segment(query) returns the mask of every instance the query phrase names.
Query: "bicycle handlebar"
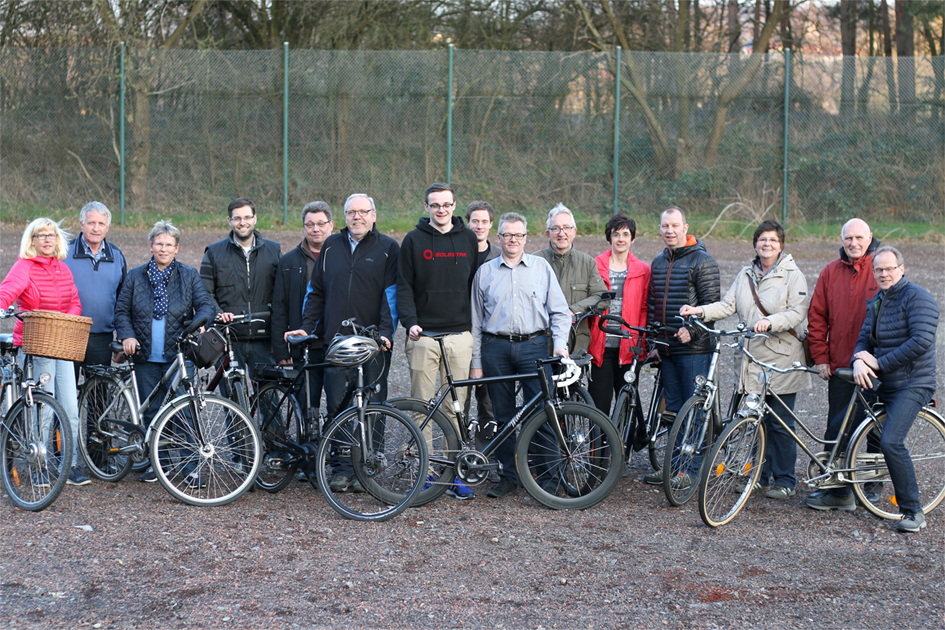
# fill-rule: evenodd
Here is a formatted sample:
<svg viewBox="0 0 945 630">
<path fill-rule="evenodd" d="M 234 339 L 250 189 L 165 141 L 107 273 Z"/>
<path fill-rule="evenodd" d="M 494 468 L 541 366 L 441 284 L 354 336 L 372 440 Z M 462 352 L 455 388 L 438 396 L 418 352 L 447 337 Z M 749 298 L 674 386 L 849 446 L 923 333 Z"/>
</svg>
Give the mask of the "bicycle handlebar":
<svg viewBox="0 0 945 630">
<path fill-rule="evenodd" d="M 215 317 L 213 325 L 217 326 L 222 324 L 227 326 L 233 324 L 249 322 L 249 323 L 264 322 L 271 316 L 271 311 L 264 311 L 262 312 L 250 313 L 237 315 L 233 315 L 232 320 L 224 324 L 222 323 L 219 312 Z"/>
<path fill-rule="evenodd" d="M 687 324 L 691 323 L 704 332 L 716 337 L 729 336 L 743 336 L 747 338 L 760 337 L 766 338 L 769 336 L 763 333 L 756 333 L 749 329 L 744 322 L 739 323 L 735 329 L 727 331 L 710 328 L 703 323 L 702 319 L 695 315 L 686 317 L 680 316 L 676 316 L 677 319 Z"/>
</svg>

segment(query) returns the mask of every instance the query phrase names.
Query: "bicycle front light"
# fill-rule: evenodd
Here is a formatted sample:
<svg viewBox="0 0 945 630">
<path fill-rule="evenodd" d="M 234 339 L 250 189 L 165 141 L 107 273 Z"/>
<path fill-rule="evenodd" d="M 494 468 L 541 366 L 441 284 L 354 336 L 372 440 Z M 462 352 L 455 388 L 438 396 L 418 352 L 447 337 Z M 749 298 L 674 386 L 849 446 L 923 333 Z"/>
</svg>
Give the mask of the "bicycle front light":
<svg viewBox="0 0 945 630">
<path fill-rule="evenodd" d="M 39 377 L 38 382 L 40 386 L 44 385 L 50 381 L 52 377 L 50 373 L 46 372 L 43 372 Z"/>
<path fill-rule="evenodd" d="M 762 406 L 762 402 L 761 397 L 757 394 L 752 393 L 747 396 L 746 397 L 743 404 L 747 408 L 755 411 L 759 410 Z"/>
<path fill-rule="evenodd" d="M 633 370 L 628 370 L 624 373 L 623 377 L 626 383 L 628 383 L 628 384 L 632 382 L 634 377 L 633 374 Z"/>
</svg>

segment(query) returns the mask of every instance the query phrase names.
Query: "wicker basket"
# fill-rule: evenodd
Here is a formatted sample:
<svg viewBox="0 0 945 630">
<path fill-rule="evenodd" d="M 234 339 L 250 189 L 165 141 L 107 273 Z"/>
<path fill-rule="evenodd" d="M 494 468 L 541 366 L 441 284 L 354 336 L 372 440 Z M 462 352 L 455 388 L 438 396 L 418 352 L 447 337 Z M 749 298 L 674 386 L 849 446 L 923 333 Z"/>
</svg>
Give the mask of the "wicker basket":
<svg viewBox="0 0 945 630">
<path fill-rule="evenodd" d="M 35 310 L 22 315 L 23 320 L 22 347 L 24 352 L 31 355 L 70 361 L 84 361 L 89 333 L 92 322 L 91 318 L 41 310 Z"/>
</svg>

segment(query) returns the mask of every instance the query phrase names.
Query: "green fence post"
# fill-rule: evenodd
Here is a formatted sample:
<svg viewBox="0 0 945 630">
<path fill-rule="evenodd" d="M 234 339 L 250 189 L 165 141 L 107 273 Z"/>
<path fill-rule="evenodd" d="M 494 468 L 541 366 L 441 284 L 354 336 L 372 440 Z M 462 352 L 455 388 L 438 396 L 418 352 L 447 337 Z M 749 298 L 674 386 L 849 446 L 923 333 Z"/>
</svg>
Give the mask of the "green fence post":
<svg viewBox="0 0 945 630">
<path fill-rule="evenodd" d="M 790 67 L 791 49 L 785 49 L 785 72 L 784 105 L 783 140 L 783 171 L 782 194 L 782 225 L 786 225 L 787 209 L 788 164 L 789 120 L 790 78 Z"/>
<path fill-rule="evenodd" d="M 613 207 L 613 215 L 618 214 L 618 196 L 619 174 L 619 154 L 620 120 L 621 104 L 620 106 L 621 86 L 621 81 L 622 49 L 617 45 L 615 53 L 616 60 L 615 85 L 615 108 L 614 131 L 614 168 Z"/>
<path fill-rule="evenodd" d="M 447 173 L 446 184 L 451 185 L 452 147 L 452 125 L 453 103 L 453 86 L 454 76 L 453 72 L 454 66 L 454 48 L 453 44 L 449 44 L 448 49 L 448 97 L 447 101 L 448 105 L 447 130 Z"/>
<path fill-rule="evenodd" d="M 124 226 L 126 221 L 125 212 L 125 166 L 126 162 L 125 147 L 125 53 L 125 42 L 120 42 L 120 87 L 119 144 L 120 196 L 120 225 Z"/>
<path fill-rule="evenodd" d="M 283 53 L 284 78 L 283 107 L 283 226 L 287 226 L 288 208 L 288 125 L 289 103 L 289 46 L 288 42 L 284 42 Z"/>
</svg>

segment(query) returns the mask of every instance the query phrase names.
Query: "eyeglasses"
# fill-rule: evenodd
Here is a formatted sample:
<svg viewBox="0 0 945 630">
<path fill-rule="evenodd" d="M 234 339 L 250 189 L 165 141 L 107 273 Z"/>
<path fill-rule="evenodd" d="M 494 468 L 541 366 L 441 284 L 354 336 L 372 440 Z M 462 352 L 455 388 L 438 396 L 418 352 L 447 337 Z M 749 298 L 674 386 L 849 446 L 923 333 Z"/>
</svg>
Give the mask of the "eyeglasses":
<svg viewBox="0 0 945 630">
<path fill-rule="evenodd" d="M 311 230 L 317 227 L 321 229 L 328 225 L 331 222 L 325 221 L 319 222 L 309 222 L 304 224 L 304 229 Z"/>
<path fill-rule="evenodd" d="M 563 226 L 553 226 L 547 229 L 553 234 L 557 234 L 561 232 L 569 232 L 576 227 L 572 225 L 565 225 Z"/>
<path fill-rule="evenodd" d="M 780 243 L 780 240 L 776 238 L 770 239 L 772 238 L 758 238 L 757 243 L 761 244 L 765 244 L 769 243 L 772 244 L 776 244 Z"/>
<path fill-rule="evenodd" d="M 510 241 L 521 241 L 525 239 L 527 235 L 524 233 L 500 233 L 499 236 L 505 240 Z"/>
<path fill-rule="evenodd" d="M 244 223 L 249 223 L 255 219 L 255 214 L 250 216 L 242 217 L 230 217 L 230 221 L 237 224 Z"/>
<path fill-rule="evenodd" d="M 45 234 L 34 234 L 33 237 L 34 238 L 41 241 L 54 240 L 59 236 L 55 233 L 51 234 Z"/>
<path fill-rule="evenodd" d="M 627 231 L 616 231 L 611 234 L 611 238 L 633 239 L 631 232 Z"/>
<path fill-rule="evenodd" d="M 428 208 L 434 211 L 439 211 L 440 209 L 447 210 L 452 209 L 455 205 L 455 203 L 446 203 L 442 204 L 426 204 Z"/>
<path fill-rule="evenodd" d="M 151 246 L 154 249 L 160 250 L 169 249 L 173 249 L 177 247 L 177 244 L 171 243 L 152 243 Z"/>
<path fill-rule="evenodd" d="M 873 269 L 875 275 L 890 274 L 897 269 L 903 265 L 896 265 L 891 267 L 877 268 Z"/>
<path fill-rule="evenodd" d="M 351 217 L 359 216 L 360 217 L 366 217 L 370 215 L 370 213 L 374 211 L 373 209 L 360 210 L 356 209 L 352 209 L 345 212 L 346 216 Z"/>
</svg>

